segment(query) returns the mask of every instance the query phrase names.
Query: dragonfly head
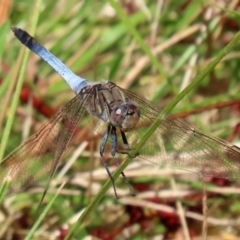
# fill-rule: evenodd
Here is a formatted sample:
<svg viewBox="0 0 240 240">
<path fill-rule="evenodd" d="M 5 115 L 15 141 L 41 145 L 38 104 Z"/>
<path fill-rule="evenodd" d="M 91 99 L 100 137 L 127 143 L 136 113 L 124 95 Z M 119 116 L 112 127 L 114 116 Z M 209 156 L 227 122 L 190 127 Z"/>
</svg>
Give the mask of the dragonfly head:
<svg viewBox="0 0 240 240">
<path fill-rule="evenodd" d="M 119 127 L 122 131 L 127 132 L 132 130 L 138 122 L 140 117 L 140 111 L 138 107 L 135 104 L 131 103 L 126 103 L 124 104 L 118 105 L 112 108 L 110 119 L 111 124 L 115 126 L 115 127 Z"/>
</svg>

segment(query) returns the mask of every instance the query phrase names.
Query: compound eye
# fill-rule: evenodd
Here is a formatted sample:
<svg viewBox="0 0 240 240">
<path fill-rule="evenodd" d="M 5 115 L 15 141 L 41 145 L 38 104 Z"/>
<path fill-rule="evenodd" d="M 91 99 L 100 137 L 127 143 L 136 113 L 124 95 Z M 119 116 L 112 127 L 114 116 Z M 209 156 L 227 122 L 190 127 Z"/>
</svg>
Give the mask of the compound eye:
<svg viewBox="0 0 240 240">
<path fill-rule="evenodd" d="M 110 120 L 113 125 L 122 129 L 124 132 L 131 131 L 135 126 L 138 122 L 140 117 L 140 113 L 139 108 L 135 105 L 131 103 L 127 103 L 118 106 L 114 108 L 113 109 L 111 113 L 111 118 Z"/>
<path fill-rule="evenodd" d="M 111 117 L 110 121 L 113 125 L 117 127 L 121 127 L 122 124 L 126 115 L 128 110 L 125 105 L 120 105 L 114 108 L 113 109 L 111 113 Z"/>
</svg>

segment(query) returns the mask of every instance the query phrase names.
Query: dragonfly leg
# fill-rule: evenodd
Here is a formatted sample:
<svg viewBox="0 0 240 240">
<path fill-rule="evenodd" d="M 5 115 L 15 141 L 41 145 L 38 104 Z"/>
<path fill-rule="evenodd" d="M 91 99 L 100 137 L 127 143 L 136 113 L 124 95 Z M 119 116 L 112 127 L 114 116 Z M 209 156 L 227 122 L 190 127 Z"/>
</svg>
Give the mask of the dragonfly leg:
<svg viewBox="0 0 240 240">
<path fill-rule="evenodd" d="M 124 147 L 125 147 L 127 151 L 116 151 L 119 153 L 123 154 L 127 154 L 130 158 L 134 158 L 138 156 L 139 154 L 140 153 L 136 153 L 134 156 L 130 155 L 128 151 L 131 150 L 131 149 L 128 143 L 127 138 L 124 132 L 121 130 L 121 134 L 124 145 Z"/>
<path fill-rule="evenodd" d="M 124 146 L 127 150 L 131 150 L 131 149 L 128 143 L 125 133 L 121 130 L 121 134 L 124 145 Z"/>
<path fill-rule="evenodd" d="M 120 196 L 118 196 L 116 189 L 114 180 L 111 173 L 110 172 L 108 168 L 108 166 L 103 155 L 105 146 L 108 138 L 111 127 L 112 126 L 108 126 L 108 128 L 105 132 L 103 137 L 102 140 L 100 147 L 100 152 L 101 160 L 111 180 L 113 187 L 115 195 L 116 198 L 119 199 L 122 197 Z"/>
<path fill-rule="evenodd" d="M 116 128 L 113 126 L 112 125 L 111 132 L 111 154 L 117 166 L 119 166 L 120 165 L 118 160 L 115 155 L 117 151 L 117 139 Z M 122 177 L 123 175 L 124 180 L 128 187 L 130 191 L 132 196 L 135 196 L 136 195 L 132 189 L 131 184 L 130 186 L 129 181 L 128 179 L 124 173 L 125 172 L 121 172 Z"/>
</svg>

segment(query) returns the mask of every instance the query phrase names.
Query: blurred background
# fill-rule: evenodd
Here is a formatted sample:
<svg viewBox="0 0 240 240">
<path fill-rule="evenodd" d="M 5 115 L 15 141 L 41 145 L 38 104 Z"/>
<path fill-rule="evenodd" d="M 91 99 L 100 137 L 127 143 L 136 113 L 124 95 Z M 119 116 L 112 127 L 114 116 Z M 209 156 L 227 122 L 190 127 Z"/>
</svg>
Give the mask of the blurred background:
<svg viewBox="0 0 240 240">
<path fill-rule="evenodd" d="M 239 30 L 240 1 L 203 1 L 123 0 L 117 2 L 129 22 L 136 31 L 137 35 L 130 29 L 127 22 L 122 21 L 116 8 L 112 6 L 112 1 L 74 0 L 49 1 L 43 0 L 38 10 L 35 10 L 37 1 L 16 1 L 0 0 L 0 57 L 1 61 L 0 90 L 0 132 L 1 140 L 6 125 L 9 119 L 9 112 L 16 86 L 20 67 L 22 63 L 21 49 L 25 48 L 14 36 L 10 28 L 14 26 L 29 31 L 35 15 L 40 14 L 34 37 L 78 75 L 93 82 L 110 80 L 118 85 L 142 96 L 158 105 L 160 110 L 193 80 L 229 42 Z M 240 190 L 237 178 L 233 181 L 212 177 L 204 179 L 207 199 L 203 198 L 202 180 L 197 174 L 175 169 L 161 169 L 150 163 L 134 160 L 125 171 L 137 195 L 133 198 L 121 177 L 116 181 L 117 191 L 123 198 L 117 200 L 111 187 L 100 203 L 88 217 L 76 235 L 76 239 L 201 239 L 203 234 L 207 234 L 209 239 L 240 239 Z M 64 239 L 72 225 L 109 178 L 99 158 L 99 147 L 101 136 L 89 133 L 89 128 L 83 124 L 55 176 L 43 203 L 43 207 L 48 204 L 62 182 L 66 183 L 34 234 L 33 239 Z M 201 83 L 177 105 L 172 112 L 177 118 L 185 118 L 194 126 L 214 136 L 222 138 L 235 144 L 239 143 L 240 126 L 239 121 L 240 94 L 239 75 L 240 53 L 238 44 Z M 74 97 L 74 93 L 54 70 L 33 53 L 30 53 L 9 138 L 6 143 L 0 142 L 7 145 L 3 155 L 6 156 L 70 101 Z M 44 186 L 41 182 L 24 192 L 3 200 L 0 211 L 0 239 L 24 239 L 36 221 L 36 212 L 42 197 Z M 161 68 L 145 54 L 144 44 L 150 49 Z M 107 163 L 112 172 L 117 168 L 111 161 Z M 87 123 L 88 119 L 83 118 L 83 123 Z"/>
</svg>

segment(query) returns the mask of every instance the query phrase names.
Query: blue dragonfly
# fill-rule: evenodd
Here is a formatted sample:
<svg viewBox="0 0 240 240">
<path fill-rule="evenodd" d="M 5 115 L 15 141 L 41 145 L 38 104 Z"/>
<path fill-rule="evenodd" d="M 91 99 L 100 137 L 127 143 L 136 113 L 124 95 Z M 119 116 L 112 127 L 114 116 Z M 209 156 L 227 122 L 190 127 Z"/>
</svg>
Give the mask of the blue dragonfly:
<svg viewBox="0 0 240 240">
<path fill-rule="evenodd" d="M 87 113 L 95 122 L 93 127 L 102 137 L 99 153 L 100 158 L 112 182 L 116 198 L 119 198 L 112 175 L 105 160 L 106 156 L 106 145 L 110 145 L 110 155 L 118 166 L 121 154 L 129 154 L 129 152 L 141 138 L 150 125 L 154 121 L 161 111 L 159 107 L 142 97 L 118 86 L 112 82 L 103 82 L 94 84 L 74 74 L 70 69 L 26 32 L 19 28 L 13 27 L 12 30 L 18 40 L 50 65 L 67 83 L 76 95 L 62 110 L 41 127 L 39 131 L 33 135 L 19 146 L 0 163 L 0 185 L 7 177 L 11 179 L 8 195 L 16 194 L 42 179 L 48 179 L 45 192 L 61 160 L 65 153 L 84 114 Z M 171 167 L 194 172 L 204 176 L 212 176 L 237 179 L 240 168 L 240 148 L 216 137 L 211 136 L 190 126 L 187 122 L 169 116 L 164 119 L 136 156 L 129 156 L 135 158 L 144 159 L 162 167 Z M 133 196 L 134 194 L 124 173 L 121 172 Z"/>
</svg>

